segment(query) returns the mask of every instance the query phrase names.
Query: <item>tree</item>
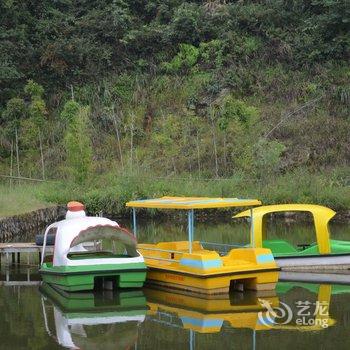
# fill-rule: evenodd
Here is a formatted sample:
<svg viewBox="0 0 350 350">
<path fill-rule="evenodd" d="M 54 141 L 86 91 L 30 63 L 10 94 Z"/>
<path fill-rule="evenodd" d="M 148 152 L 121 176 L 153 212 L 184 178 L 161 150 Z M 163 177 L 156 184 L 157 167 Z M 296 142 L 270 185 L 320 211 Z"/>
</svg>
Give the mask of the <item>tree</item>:
<svg viewBox="0 0 350 350">
<path fill-rule="evenodd" d="M 92 164 L 92 150 L 91 141 L 89 135 L 89 119 L 90 109 L 86 106 L 80 106 L 76 101 L 68 101 L 65 105 L 60 117 L 67 122 L 66 133 L 64 139 L 64 143 L 67 156 L 67 165 L 75 181 L 80 184 L 87 180 Z"/>
<path fill-rule="evenodd" d="M 36 83 L 32 80 L 28 80 L 28 81 L 24 89 L 25 93 L 30 96 L 31 100 L 29 107 L 28 106 L 29 115 L 34 127 L 35 127 L 38 135 L 40 152 L 42 171 L 42 178 L 45 179 L 45 167 L 43 147 L 43 132 L 45 125 L 45 117 L 47 113 L 45 101 L 43 100 L 42 96 L 44 93 L 44 89 L 41 85 Z"/>
<path fill-rule="evenodd" d="M 6 108 L 2 115 L 3 122 L 7 131 L 6 133 L 11 141 L 11 162 L 10 177 L 13 173 L 12 165 L 13 167 L 13 139 L 15 139 L 16 154 L 17 172 L 17 176 L 20 176 L 19 150 L 18 130 L 20 125 L 20 121 L 25 117 L 26 113 L 26 107 L 23 99 L 19 98 L 11 98 L 7 103 Z"/>
</svg>

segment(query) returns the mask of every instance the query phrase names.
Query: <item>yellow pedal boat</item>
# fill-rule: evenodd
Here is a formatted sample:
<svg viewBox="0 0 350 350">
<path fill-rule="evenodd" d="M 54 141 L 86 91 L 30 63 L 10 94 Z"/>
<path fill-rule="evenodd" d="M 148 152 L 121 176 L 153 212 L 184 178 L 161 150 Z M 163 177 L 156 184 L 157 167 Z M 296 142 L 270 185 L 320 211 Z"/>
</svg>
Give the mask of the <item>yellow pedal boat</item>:
<svg viewBox="0 0 350 350">
<path fill-rule="evenodd" d="M 185 197 L 163 197 L 158 199 L 140 200 L 128 202 L 127 206 L 133 208 L 133 220 L 134 232 L 136 236 L 136 208 L 176 209 L 188 211 L 188 241 L 163 242 L 155 244 L 138 244 L 138 250 L 143 255 L 147 268 L 147 283 L 155 285 L 164 286 L 180 290 L 185 290 L 197 293 L 211 295 L 229 293 L 230 289 L 242 291 L 247 290 L 274 290 L 278 279 L 278 268 L 270 250 L 265 248 L 243 247 L 238 248 L 234 246 L 226 255 L 222 256 L 216 250 L 205 249 L 205 245 L 220 246 L 220 243 L 213 243 L 194 241 L 194 210 L 200 209 L 236 207 L 240 206 L 249 207 L 260 205 L 261 201 L 249 199 L 227 198 Z"/>
</svg>

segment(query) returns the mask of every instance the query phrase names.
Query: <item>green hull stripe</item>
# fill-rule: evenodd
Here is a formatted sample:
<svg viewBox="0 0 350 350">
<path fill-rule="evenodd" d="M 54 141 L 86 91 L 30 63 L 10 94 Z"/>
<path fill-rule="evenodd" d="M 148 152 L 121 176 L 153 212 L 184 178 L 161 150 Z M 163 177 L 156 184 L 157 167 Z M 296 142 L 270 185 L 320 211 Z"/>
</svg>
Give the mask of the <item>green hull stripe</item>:
<svg viewBox="0 0 350 350">
<path fill-rule="evenodd" d="M 53 275 L 64 276 L 85 275 L 89 275 L 110 274 L 128 273 L 141 272 L 146 272 L 148 268 L 143 268 L 141 269 L 126 269 L 122 270 L 118 269 L 111 270 L 85 271 L 81 271 L 65 272 L 50 270 L 52 271 L 41 269 L 39 271 L 40 273 L 44 275 Z"/>
</svg>

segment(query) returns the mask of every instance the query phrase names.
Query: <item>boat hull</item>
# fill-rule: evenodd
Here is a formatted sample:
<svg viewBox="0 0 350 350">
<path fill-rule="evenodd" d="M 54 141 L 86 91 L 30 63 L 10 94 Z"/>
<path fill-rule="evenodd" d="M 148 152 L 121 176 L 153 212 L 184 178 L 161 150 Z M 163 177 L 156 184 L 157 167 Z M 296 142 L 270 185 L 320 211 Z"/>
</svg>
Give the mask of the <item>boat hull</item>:
<svg viewBox="0 0 350 350">
<path fill-rule="evenodd" d="M 244 290 L 267 291 L 274 290 L 278 279 L 279 268 L 263 269 L 254 271 L 234 272 L 221 273 L 206 275 L 193 274 L 191 273 L 159 268 L 154 268 L 149 265 L 149 268 L 147 274 L 147 285 L 154 285 L 164 287 L 166 287 L 177 290 L 188 291 L 200 294 L 207 295 L 228 294 L 231 289 L 242 291 Z"/>
<path fill-rule="evenodd" d="M 346 270 L 350 270 L 350 253 L 348 254 L 335 254 L 323 255 L 301 256 L 275 257 L 275 261 L 282 271 L 325 271 Z"/>
<path fill-rule="evenodd" d="M 273 290 L 278 280 L 278 275 L 279 269 L 269 249 L 261 248 L 242 248 L 232 249 L 224 256 L 220 256 L 216 251 L 204 249 L 199 241 L 193 241 L 190 250 L 188 241 L 176 241 L 174 242 L 163 242 L 156 244 L 142 244 L 138 246 L 140 253 L 142 253 L 148 268 L 147 277 L 147 284 L 160 286 L 179 290 L 208 295 L 228 294 L 230 290 Z"/>
<path fill-rule="evenodd" d="M 118 266 L 112 265 L 77 266 L 55 267 L 48 267 L 44 264 L 39 271 L 42 277 L 43 281 L 56 287 L 69 292 L 93 290 L 97 284 L 101 284 L 101 287 L 105 289 L 124 288 L 141 288 L 143 285 L 146 278 L 146 267 L 144 263 L 136 263 L 132 264 L 126 264 Z"/>
</svg>

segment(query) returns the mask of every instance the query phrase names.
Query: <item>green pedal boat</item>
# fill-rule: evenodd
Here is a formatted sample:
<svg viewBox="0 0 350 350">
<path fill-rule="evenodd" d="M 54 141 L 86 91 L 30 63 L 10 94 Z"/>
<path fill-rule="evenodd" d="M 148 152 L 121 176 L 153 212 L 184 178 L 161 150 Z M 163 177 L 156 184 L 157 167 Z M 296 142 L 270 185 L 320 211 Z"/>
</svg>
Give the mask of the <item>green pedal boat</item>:
<svg viewBox="0 0 350 350">
<path fill-rule="evenodd" d="M 251 244 L 256 247 L 261 247 L 270 249 L 278 265 L 282 270 L 312 272 L 328 272 L 346 270 L 350 270 L 350 241 L 330 239 L 330 234 L 328 225 L 330 221 L 336 214 L 332 209 L 323 206 L 310 204 L 281 204 L 277 205 L 272 205 L 256 207 L 251 211 L 246 210 L 234 216 L 234 218 L 241 218 L 248 217 L 253 228 L 251 238 Z M 281 239 L 268 239 L 267 226 L 267 221 L 270 214 L 283 213 L 308 213 L 312 216 L 315 235 L 315 241 L 309 244 L 301 242 L 295 247 L 291 242 Z"/>
<path fill-rule="evenodd" d="M 101 217 L 90 217 L 86 216 L 83 205 L 78 202 L 69 202 L 66 219 L 52 224 L 46 229 L 43 239 L 43 246 L 40 273 L 44 282 L 66 291 L 78 291 L 91 290 L 99 287 L 103 289 L 128 288 L 138 288 L 142 287 L 146 277 L 146 267 L 143 256 L 136 249 L 137 243 L 136 238 L 129 232 L 121 227 L 114 221 Z M 103 245 L 115 246 L 115 241 L 124 247 L 124 253 L 118 254 L 111 249 L 105 250 Z M 54 251 L 53 256 L 45 256 L 45 250 L 49 236 L 54 244 Z"/>
</svg>

